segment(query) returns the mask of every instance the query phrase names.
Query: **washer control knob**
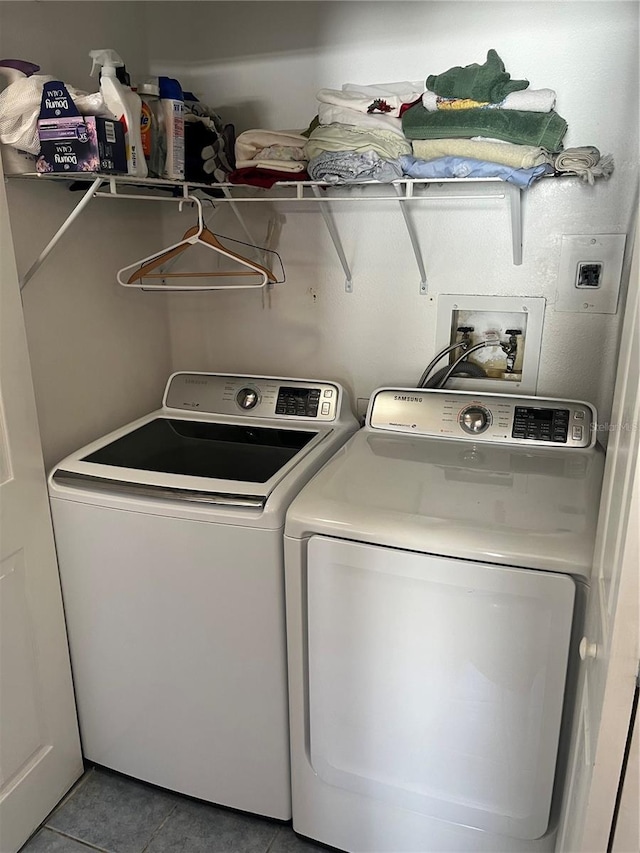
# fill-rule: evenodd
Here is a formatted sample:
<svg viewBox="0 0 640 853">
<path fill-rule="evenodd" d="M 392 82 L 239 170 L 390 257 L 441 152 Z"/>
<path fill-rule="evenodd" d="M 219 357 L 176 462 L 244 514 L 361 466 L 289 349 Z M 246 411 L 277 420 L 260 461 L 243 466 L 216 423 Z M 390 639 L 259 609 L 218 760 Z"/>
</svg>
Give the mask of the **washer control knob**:
<svg viewBox="0 0 640 853">
<path fill-rule="evenodd" d="M 459 418 L 460 425 L 465 432 L 473 435 L 482 433 L 488 428 L 491 422 L 491 416 L 489 411 L 479 406 L 471 406 L 463 410 Z"/>
<path fill-rule="evenodd" d="M 258 403 L 260 398 L 258 392 L 252 388 L 244 387 L 236 394 L 236 401 L 240 407 L 245 410 L 253 409 Z"/>
</svg>

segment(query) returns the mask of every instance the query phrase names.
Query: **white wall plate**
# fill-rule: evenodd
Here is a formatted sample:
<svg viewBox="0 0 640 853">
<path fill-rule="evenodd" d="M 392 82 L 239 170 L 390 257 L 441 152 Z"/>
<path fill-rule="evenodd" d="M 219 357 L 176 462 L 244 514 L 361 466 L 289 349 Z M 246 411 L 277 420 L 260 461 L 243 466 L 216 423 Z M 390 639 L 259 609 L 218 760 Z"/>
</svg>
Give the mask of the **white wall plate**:
<svg viewBox="0 0 640 853">
<path fill-rule="evenodd" d="M 557 283 L 557 294 L 555 310 L 559 312 L 570 312 L 616 314 L 617 308 L 626 236 L 619 234 L 608 235 L 563 235 L 562 240 Z"/>
</svg>

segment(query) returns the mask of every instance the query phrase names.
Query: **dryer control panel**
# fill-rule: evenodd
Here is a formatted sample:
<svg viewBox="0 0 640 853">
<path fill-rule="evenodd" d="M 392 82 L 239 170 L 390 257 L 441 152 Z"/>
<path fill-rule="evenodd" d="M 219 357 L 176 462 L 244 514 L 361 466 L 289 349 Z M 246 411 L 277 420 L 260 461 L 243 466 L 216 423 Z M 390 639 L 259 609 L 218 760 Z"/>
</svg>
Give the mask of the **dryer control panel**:
<svg viewBox="0 0 640 853">
<path fill-rule="evenodd" d="M 523 445 L 587 448 L 596 443 L 596 411 L 589 403 L 537 397 L 474 393 L 442 389 L 384 388 L 374 392 L 369 404 L 366 425 L 371 429 L 428 436 Z"/>
<path fill-rule="evenodd" d="M 249 417 L 290 420 L 295 419 L 309 419 L 322 422 L 335 421 L 339 414 L 342 397 L 340 387 L 336 384 L 327 382 L 267 377 L 245 376 L 199 373 L 177 373 L 170 378 L 165 392 L 164 405 L 169 408 L 205 414 L 226 415 L 240 415 Z"/>
</svg>

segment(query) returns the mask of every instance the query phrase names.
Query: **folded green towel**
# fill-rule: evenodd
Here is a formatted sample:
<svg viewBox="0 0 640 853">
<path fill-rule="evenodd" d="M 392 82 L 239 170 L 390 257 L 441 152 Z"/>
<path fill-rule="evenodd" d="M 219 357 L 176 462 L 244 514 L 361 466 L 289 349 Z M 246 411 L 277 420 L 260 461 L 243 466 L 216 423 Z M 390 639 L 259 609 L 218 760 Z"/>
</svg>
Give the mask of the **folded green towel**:
<svg viewBox="0 0 640 853">
<path fill-rule="evenodd" d="M 474 137 L 478 136 L 502 140 L 516 144 L 538 146 L 556 152 L 561 150 L 561 142 L 567 130 L 567 122 L 553 110 L 547 113 L 537 113 L 528 111 L 472 109 L 427 111 L 420 102 L 403 112 L 402 121 L 403 132 L 408 139 L 424 139 Z"/>
<path fill-rule="evenodd" d="M 442 97 L 453 98 L 467 98 L 483 102 L 500 103 L 509 93 L 527 88 L 530 82 L 526 80 L 511 80 L 500 57 L 494 49 L 490 49 L 487 54 L 487 61 L 482 65 L 475 63 L 463 67 L 459 66 L 450 69 L 438 75 L 429 75 L 426 81 L 426 88 Z"/>
</svg>

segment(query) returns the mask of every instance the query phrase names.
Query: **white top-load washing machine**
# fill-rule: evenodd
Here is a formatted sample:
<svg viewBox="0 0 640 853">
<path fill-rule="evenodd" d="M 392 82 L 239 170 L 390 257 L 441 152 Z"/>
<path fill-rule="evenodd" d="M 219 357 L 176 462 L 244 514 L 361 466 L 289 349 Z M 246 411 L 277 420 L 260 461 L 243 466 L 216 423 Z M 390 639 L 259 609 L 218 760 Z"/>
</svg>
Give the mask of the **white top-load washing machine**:
<svg viewBox="0 0 640 853">
<path fill-rule="evenodd" d="M 285 529 L 285 552 L 294 830 L 350 853 L 538 853 L 555 849 L 555 814 L 562 781 L 563 745 L 571 707 L 577 640 L 588 585 L 603 466 L 603 453 L 595 444 L 595 411 L 587 404 L 570 401 L 404 388 L 378 390 L 371 399 L 366 423 L 298 495 L 289 508 Z"/>
<path fill-rule="evenodd" d="M 198 373 L 175 373 L 167 383 L 162 408 L 98 440 L 61 461 L 49 475 L 49 488 L 84 755 L 87 759 L 148 782 L 212 802 L 281 819 L 291 817 L 284 598 L 283 531 L 285 512 L 292 498 L 358 427 L 343 389 L 334 382 Z"/>
</svg>

